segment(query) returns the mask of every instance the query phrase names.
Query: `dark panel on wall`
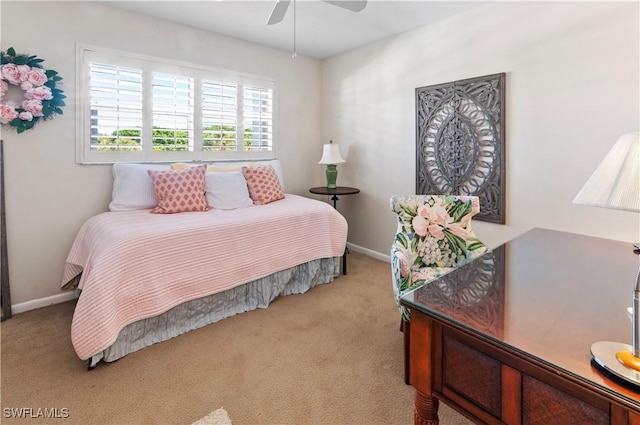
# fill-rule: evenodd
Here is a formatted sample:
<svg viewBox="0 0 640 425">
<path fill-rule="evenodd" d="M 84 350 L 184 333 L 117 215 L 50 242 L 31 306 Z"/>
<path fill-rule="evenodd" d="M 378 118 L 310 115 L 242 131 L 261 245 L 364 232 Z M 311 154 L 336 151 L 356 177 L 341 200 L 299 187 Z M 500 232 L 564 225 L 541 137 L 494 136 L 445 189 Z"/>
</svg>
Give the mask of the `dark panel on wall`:
<svg viewBox="0 0 640 425">
<path fill-rule="evenodd" d="M 481 209 L 476 219 L 501 224 L 505 222 L 505 73 L 491 75 L 417 88 L 416 95 L 416 194 L 442 194 L 479 196 Z"/>
</svg>

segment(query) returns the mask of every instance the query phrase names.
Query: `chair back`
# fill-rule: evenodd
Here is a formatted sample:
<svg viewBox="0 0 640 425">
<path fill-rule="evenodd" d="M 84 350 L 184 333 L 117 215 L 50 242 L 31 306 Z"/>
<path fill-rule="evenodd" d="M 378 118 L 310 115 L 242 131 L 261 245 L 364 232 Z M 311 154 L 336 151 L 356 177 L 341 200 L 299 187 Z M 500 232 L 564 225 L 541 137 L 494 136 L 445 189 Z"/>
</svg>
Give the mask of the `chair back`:
<svg viewBox="0 0 640 425">
<path fill-rule="evenodd" d="M 397 214 L 398 228 L 392 245 L 391 256 L 394 287 L 397 301 L 400 295 L 476 258 L 486 252 L 488 248 L 476 237 L 471 225 L 471 218 L 480 212 L 479 198 L 475 196 L 435 195 L 399 195 L 390 197 L 391 209 Z"/>
</svg>

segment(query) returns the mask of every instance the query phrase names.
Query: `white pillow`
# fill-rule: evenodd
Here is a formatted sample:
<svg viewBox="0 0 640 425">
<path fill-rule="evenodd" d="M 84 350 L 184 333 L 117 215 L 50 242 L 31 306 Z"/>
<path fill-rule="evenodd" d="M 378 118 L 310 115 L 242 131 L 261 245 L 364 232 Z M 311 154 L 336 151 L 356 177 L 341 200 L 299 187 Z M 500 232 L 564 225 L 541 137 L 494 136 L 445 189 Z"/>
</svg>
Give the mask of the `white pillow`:
<svg viewBox="0 0 640 425">
<path fill-rule="evenodd" d="M 113 166 L 113 183 L 112 200 L 109 206 L 109 211 L 122 211 L 144 209 L 150 209 L 157 206 L 157 200 L 152 182 L 146 170 L 156 170 L 161 171 L 170 169 L 169 165 L 136 164 L 124 163 L 115 163 Z"/>
<path fill-rule="evenodd" d="M 216 209 L 227 210 L 248 207 L 254 205 L 249 195 L 247 184 L 242 172 L 238 171 L 233 172 L 220 172 L 222 173 L 210 172 L 206 173 L 205 178 L 205 193 L 208 204 Z"/>
<path fill-rule="evenodd" d="M 239 171 L 242 166 L 248 166 L 255 165 L 259 166 L 272 165 L 280 182 L 281 187 L 284 191 L 284 183 L 282 167 L 280 160 L 276 159 L 271 160 L 261 160 L 245 161 L 233 162 L 235 161 L 227 162 L 214 162 L 210 163 L 211 167 L 221 166 L 222 167 L 232 167 L 236 166 L 238 171 Z"/>
</svg>

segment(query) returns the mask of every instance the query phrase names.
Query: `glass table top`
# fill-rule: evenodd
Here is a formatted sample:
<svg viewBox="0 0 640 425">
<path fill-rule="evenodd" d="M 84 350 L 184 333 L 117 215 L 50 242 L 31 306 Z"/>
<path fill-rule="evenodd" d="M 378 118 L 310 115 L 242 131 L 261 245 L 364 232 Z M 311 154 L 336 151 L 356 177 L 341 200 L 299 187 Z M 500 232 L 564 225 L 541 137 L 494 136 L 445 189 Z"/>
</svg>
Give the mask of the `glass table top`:
<svg viewBox="0 0 640 425">
<path fill-rule="evenodd" d="M 640 259 L 633 251 L 634 244 L 542 229 L 534 229 L 442 277 L 413 290 L 401 297 L 401 303 L 514 350 L 528 357 L 547 364 L 607 391 L 640 408 L 640 387 L 634 387 L 611 377 L 591 362 L 590 346 L 598 341 L 613 341 L 631 344 L 631 321 L 626 309 L 631 306 L 633 289 Z"/>
</svg>

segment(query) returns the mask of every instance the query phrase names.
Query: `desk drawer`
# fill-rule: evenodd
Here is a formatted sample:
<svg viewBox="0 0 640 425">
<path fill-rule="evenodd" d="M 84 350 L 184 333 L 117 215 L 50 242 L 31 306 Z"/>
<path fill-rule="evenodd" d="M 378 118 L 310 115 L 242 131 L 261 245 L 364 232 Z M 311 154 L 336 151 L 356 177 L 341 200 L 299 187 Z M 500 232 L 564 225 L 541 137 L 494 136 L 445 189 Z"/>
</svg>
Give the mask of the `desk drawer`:
<svg viewBox="0 0 640 425">
<path fill-rule="evenodd" d="M 528 375 L 522 374 L 522 425 L 529 425 L 609 425 L 609 413 L 601 410 L 591 405 Z"/>
<path fill-rule="evenodd" d="M 472 348 L 453 338 L 444 336 L 443 345 L 442 391 L 450 397 L 456 397 L 448 391 L 456 393 L 496 417 L 500 417 L 501 411 L 501 363 L 477 350 Z"/>
<path fill-rule="evenodd" d="M 609 412 L 614 408 L 609 401 L 587 389 L 560 377 L 556 374 L 483 342 L 467 334 L 437 323 L 433 323 L 434 373 L 433 389 L 445 400 L 474 416 L 478 423 L 520 425 L 593 425 L 634 424 L 634 415 L 615 420 Z"/>
</svg>

